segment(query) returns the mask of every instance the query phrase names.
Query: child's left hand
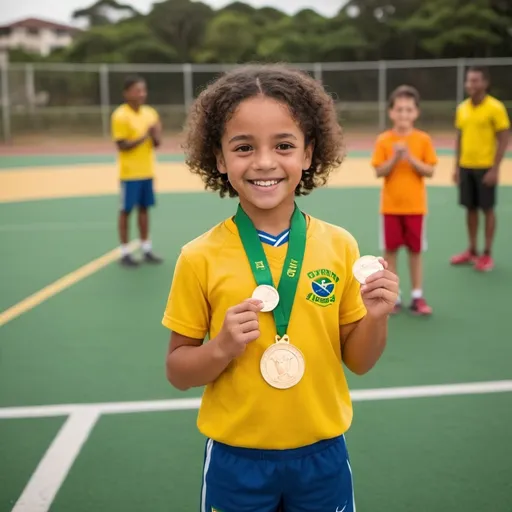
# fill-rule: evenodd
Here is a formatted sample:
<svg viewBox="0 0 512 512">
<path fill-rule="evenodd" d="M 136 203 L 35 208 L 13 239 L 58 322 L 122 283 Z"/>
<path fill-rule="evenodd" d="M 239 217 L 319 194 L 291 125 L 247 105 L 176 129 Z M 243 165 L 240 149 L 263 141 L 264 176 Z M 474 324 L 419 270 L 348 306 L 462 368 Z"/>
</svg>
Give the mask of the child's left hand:
<svg viewBox="0 0 512 512">
<path fill-rule="evenodd" d="M 398 142 L 394 144 L 394 146 L 395 150 L 399 158 L 403 159 L 407 159 L 408 157 L 408 146 L 403 142 Z"/>
<path fill-rule="evenodd" d="M 383 318 L 391 313 L 397 300 L 399 292 L 399 281 L 398 276 L 387 269 L 388 265 L 384 258 L 379 258 L 380 263 L 383 265 L 384 269 L 371 275 L 366 279 L 365 283 L 361 288 L 361 293 L 363 301 L 367 310 L 368 315 L 376 319 Z"/>
</svg>

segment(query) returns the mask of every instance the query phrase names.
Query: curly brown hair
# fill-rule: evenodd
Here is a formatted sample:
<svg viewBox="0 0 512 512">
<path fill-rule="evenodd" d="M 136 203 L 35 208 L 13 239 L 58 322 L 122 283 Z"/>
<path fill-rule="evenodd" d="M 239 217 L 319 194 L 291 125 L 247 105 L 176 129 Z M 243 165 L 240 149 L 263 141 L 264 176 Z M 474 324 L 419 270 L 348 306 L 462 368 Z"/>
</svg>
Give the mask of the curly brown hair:
<svg viewBox="0 0 512 512">
<path fill-rule="evenodd" d="M 220 150 L 225 124 L 241 102 L 249 98 L 262 94 L 287 105 L 304 134 L 306 144 L 314 143 L 311 168 L 303 171 L 303 176 L 295 192 L 297 196 L 309 194 L 313 189 L 325 184 L 331 172 L 341 164 L 344 156 L 344 146 L 342 129 L 338 122 L 333 100 L 320 83 L 304 72 L 279 64 L 269 64 L 263 65 L 251 64 L 231 70 L 209 85 L 198 97 L 193 104 L 185 126 L 185 141 L 183 146 L 186 156 L 186 163 L 192 172 L 199 175 L 203 181 L 207 190 L 219 191 L 221 198 L 227 194 L 231 197 L 237 197 L 237 193 L 227 179 L 217 168 L 216 152 Z"/>
</svg>

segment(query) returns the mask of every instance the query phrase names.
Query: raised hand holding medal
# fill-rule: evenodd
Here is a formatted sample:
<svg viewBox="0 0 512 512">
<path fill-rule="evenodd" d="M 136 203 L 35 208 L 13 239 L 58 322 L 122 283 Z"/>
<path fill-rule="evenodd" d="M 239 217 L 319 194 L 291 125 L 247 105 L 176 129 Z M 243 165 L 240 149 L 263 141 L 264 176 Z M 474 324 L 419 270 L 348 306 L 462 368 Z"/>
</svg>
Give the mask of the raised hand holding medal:
<svg viewBox="0 0 512 512">
<path fill-rule="evenodd" d="M 399 281 L 397 275 L 387 269 L 388 265 L 384 259 L 373 256 L 363 256 L 355 262 L 352 269 L 354 276 L 361 285 L 361 292 L 362 298 L 368 313 L 371 316 L 377 318 L 386 316 L 392 312 L 399 294 Z"/>
<path fill-rule="evenodd" d="M 300 381 L 304 373 L 305 363 L 302 352 L 290 342 L 287 331 L 304 256 L 306 240 L 306 220 L 297 205 L 292 216 L 287 254 L 283 267 L 283 271 L 277 290 L 273 285 L 272 275 L 262 246 L 256 230 L 251 220 L 239 205 L 235 219 L 236 224 L 257 285 L 252 297 L 263 302 L 262 312 L 272 312 L 275 320 L 277 334 L 273 344 L 266 349 L 260 361 L 260 370 L 263 377 L 268 384 L 279 389 L 284 389 L 292 387 Z"/>
<path fill-rule="evenodd" d="M 259 300 L 249 299 L 228 309 L 223 324 L 221 331 L 218 336 L 219 344 L 222 354 L 231 359 L 240 356 L 245 350 L 247 344 L 257 339 L 260 335 L 258 317 L 258 313 L 264 305 Z"/>
</svg>

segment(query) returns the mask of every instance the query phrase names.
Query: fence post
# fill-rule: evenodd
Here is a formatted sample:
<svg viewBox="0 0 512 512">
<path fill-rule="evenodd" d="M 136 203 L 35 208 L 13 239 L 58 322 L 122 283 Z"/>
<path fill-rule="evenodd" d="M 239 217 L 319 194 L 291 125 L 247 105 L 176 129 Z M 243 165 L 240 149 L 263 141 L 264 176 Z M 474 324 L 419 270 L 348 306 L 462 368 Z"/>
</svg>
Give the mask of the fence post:
<svg viewBox="0 0 512 512">
<path fill-rule="evenodd" d="M 110 130 L 109 128 L 110 106 L 109 76 L 109 69 L 107 64 L 101 64 L 99 69 L 100 91 L 101 114 L 102 120 L 102 130 L 104 138 L 108 138 Z"/>
<path fill-rule="evenodd" d="M 187 114 L 190 107 L 193 102 L 194 98 L 193 83 L 193 76 L 192 78 L 193 69 L 192 64 L 186 63 L 182 66 L 183 74 L 184 101 L 185 114 Z"/>
<path fill-rule="evenodd" d="M 2 116 L 2 120 L 4 140 L 6 142 L 10 141 L 11 137 L 11 125 L 10 106 L 9 83 L 9 65 L 6 57 L 5 59 L 0 59 L 0 64 L 1 74 L 0 78 L 2 95 L 1 93 Z"/>
<path fill-rule="evenodd" d="M 387 93 L 387 66 L 386 61 L 379 61 L 378 74 L 378 101 L 379 123 L 379 130 L 382 131 L 386 128 L 386 115 Z"/>
<path fill-rule="evenodd" d="M 465 58 L 459 58 L 457 64 L 457 82 L 456 101 L 458 106 L 463 100 L 464 98 L 464 86 L 465 64 Z"/>
<path fill-rule="evenodd" d="M 27 63 L 25 66 L 25 91 L 26 99 L 28 103 L 29 109 L 30 114 L 33 115 L 35 110 L 36 104 L 36 92 L 35 88 L 34 67 L 32 63 Z"/>
<path fill-rule="evenodd" d="M 322 70 L 322 64 L 320 63 L 314 63 L 314 75 L 315 79 L 321 83 L 322 83 L 322 77 L 323 79 Z"/>
</svg>

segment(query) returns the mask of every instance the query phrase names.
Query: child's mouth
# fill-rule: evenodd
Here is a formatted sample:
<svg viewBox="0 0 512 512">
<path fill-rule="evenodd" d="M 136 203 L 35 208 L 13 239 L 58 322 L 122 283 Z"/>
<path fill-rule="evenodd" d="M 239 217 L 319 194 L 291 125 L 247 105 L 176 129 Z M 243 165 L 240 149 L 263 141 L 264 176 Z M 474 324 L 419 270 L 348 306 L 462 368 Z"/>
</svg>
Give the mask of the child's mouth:
<svg viewBox="0 0 512 512">
<path fill-rule="evenodd" d="M 260 187 L 264 188 L 268 188 L 276 185 L 282 181 L 284 180 L 282 179 L 271 179 L 263 180 L 259 179 L 261 180 L 248 180 L 250 184 Z"/>
</svg>

